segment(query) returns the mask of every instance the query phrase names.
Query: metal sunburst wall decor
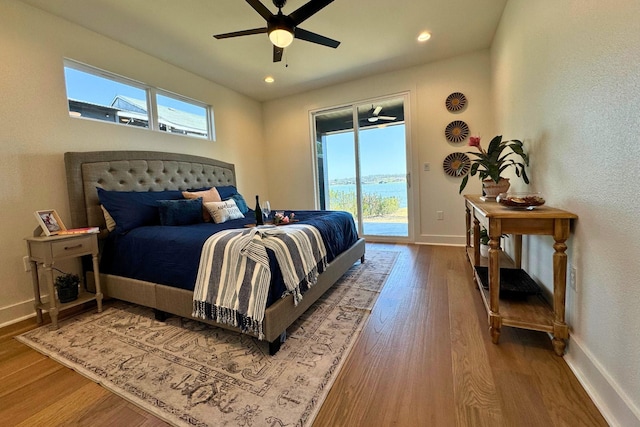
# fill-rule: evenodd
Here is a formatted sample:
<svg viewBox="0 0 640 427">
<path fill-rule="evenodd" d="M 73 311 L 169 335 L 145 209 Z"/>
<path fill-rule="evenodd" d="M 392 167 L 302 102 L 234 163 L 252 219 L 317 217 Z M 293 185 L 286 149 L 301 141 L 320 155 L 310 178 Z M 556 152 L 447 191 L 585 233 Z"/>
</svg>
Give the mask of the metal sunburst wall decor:
<svg viewBox="0 0 640 427">
<path fill-rule="evenodd" d="M 457 143 L 462 141 L 466 139 L 469 135 L 469 127 L 465 122 L 457 120 L 452 122 L 446 127 L 445 132 L 445 136 L 447 141 Z"/>
<path fill-rule="evenodd" d="M 446 99 L 445 104 L 448 111 L 452 112 L 456 112 L 462 110 L 466 106 L 467 102 L 465 95 L 459 92 L 454 92 L 449 95 Z"/>
</svg>

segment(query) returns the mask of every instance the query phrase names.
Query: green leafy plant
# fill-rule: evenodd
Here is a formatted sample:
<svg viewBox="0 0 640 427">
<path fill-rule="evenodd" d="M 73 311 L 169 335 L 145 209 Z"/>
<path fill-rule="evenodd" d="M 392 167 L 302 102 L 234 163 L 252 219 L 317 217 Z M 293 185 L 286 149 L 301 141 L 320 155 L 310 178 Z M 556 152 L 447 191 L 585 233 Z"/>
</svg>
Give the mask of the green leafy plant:
<svg viewBox="0 0 640 427">
<path fill-rule="evenodd" d="M 65 273 L 57 269 L 56 270 L 62 274 L 56 277 L 54 284 L 57 292 L 59 301 L 63 303 L 69 302 L 77 299 L 79 290 L 78 287 L 80 280 L 79 276 L 75 274 Z"/>
<path fill-rule="evenodd" d="M 516 175 L 521 178 L 528 184 L 529 180 L 524 167 L 529 165 L 529 157 L 524 151 L 523 146 L 523 142 L 519 140 L 503 140 L 501 134 L 492 139 L 486 152 L 480 144 L 480 137 L 470 137 L 468 146 L 477 148 L 480 152 L 468 152 L 466 153 L 477 157 L 471 160 L 472 165 L 469 174 L 465 176 L 460 185 L 459 194 L 466 187 L 469 177 L 478 174 L 481 180 L 490 179 L 498 183 L 501 177 L 501 173 L 509 167 L 514 167 Z M 511 158 L 511 156 L 519 156 L 522 161 L 517 161 Z M 506 148 L 510 149 L 506 154 L 502 154 Z"/>
<path fill-rule="evenodd" d="M 481 227 L 480 230 L 479 236 L 479 240 L 482 245 L 488 245 L 490 240 L 487 229 L 485 227 Z M 501 238 L 502 237 L 508 238 L 509 236 L 506 234 L 502 234 Z"/>
<path fill-rule="evenodd" d="M 362 205 L 363 217 L 367 218 L 383 216 L 397 211 L 400 206 L 400 201 L 398 197 L 385 197 L 378 194 L 364 194 Z M 346 211 L 355 216 L 357 211 L 356 196 L 355 192 L 349 192 L 334 190 L 330 190 L 330 208 L 336 210 L 341 210 Z"/>
<path fill-rule="evenodd" d="M 489 237 L 487 231 L 485 227 L 481 228 L 479 238 L 480 243 L 484 245 L 488 245 L 489 241 Z"/>
<path fill-rule="evenodd" d="M 80 281 L 79 275 L 66 273 L 56 277 L 55 283 L 55 287 L 59 289 L 62 288 L 68 288 L 77 287 Z"/>
</svg>

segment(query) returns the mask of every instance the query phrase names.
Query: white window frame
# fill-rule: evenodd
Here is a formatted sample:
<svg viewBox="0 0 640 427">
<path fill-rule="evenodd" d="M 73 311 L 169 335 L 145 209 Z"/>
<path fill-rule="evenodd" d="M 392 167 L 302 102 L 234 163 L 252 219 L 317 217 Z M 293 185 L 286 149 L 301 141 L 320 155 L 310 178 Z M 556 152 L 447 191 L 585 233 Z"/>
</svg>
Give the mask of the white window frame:
<svg viewBox="0 0 640 427">
<path fill-rule="evenodd" d="M 148 121 L 148 127 L 136 127 L 139 129 L 144 129 L 178 136 L 189 137 L 204 140 L 215 141 L 215 124 L 213 110 L 212 106 L 203 102 L 169 91 L 151 86 L 142 82 L 85 64 L 71 59 L 65 58 L 63 61 L 64 68 L 70 68 L 82 72 L 111 80 L 121 84 L 129 86 L 145 91 L 146 97 Z M 161 95 L 167 97 L 205 109 L 206 113 L 207 137 L 185 134 L 179 134 L 160 130 L 158 115 L 157 95 Z M 99 121 L 105 123 L 114 123 L 118 125 L 124 125 L 117 122 L 112 122 L 80 116 L 70 115 L 73 118 L 88 120 Z M 67 96 L 67 109 L 69 105 L 69 99 Z"/>
</svg>

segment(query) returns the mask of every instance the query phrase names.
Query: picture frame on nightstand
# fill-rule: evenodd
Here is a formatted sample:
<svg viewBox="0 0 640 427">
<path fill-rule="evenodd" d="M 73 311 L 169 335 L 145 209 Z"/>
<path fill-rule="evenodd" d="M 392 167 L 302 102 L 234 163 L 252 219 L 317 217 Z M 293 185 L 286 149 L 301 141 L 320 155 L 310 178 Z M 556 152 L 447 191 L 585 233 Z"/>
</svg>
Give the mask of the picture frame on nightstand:
<svg viewBox="0 0 640 427">
<path fill-rule="evenodd" d="M 62 231 L 68 230 L 67 229 L 56 211 L 52 209 L 47 210 L 39 210 L 35 212 L 35 215 L 41 228 L 43 233 L 48 236 L 56 235 Z"/>
</svg>

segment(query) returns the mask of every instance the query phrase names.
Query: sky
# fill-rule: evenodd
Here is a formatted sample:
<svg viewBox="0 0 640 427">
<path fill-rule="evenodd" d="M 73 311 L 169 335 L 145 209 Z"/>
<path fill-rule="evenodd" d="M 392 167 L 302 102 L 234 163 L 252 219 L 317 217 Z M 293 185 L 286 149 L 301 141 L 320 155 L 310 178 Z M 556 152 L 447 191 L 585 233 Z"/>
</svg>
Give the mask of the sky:
<svg viewBox="0 0 640 427">
<path fill-rule="evenodd" d="M 69 67 L 65 67 L 65 76 L 68 98 L 92 103 L 100 105 L 109 106 L 112 102 L 116 95 L 121 95 L 126 96 L 140 100 L 146 100 L 146 94 L 145 90 L 98 76 L 73 69 Z M 162 105 L 174 108 L 201 116 L 206 116 L 206 111 L 201 107 L 191 106 L 187 103 L 172 99 L 158 94 L 158 102 Z"/>
<path fill-rule="evenodd" d="M 361 176 L 384 174 L 406 175 L 406 150 L 405 125 L 396 125 L 379 128 L 375 127 L 371 129 L 361 130 L 359 139 L 360 149 Z M 326 152 L 329 166 L 327 171 L 329 180 L 355 177 L 355 164 L 354 135 L 352 131 L 327 136 Z"/>
</svg>

